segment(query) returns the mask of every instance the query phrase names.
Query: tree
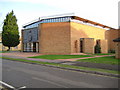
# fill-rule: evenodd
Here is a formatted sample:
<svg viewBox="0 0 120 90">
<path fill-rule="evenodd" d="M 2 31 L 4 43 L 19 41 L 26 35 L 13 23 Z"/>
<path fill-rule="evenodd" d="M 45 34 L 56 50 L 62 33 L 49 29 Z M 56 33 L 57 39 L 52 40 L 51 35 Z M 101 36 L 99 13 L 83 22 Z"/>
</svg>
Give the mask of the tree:
<svg viewBox="0 0 120 90">
<path fill-rule="evenodd" d="M 14 47 L 18 45 L 20 42 L 19 38 L 19 34 L 17 22 L 16 16 L 14 14 L 13 9 L 11 12 L 6 15 L 6 19 L 4 21 L 2 35 L 2 43 L 3 45 L 8 47 L 8 52 L 10 49 L 10 47 Z"/>
</svg>

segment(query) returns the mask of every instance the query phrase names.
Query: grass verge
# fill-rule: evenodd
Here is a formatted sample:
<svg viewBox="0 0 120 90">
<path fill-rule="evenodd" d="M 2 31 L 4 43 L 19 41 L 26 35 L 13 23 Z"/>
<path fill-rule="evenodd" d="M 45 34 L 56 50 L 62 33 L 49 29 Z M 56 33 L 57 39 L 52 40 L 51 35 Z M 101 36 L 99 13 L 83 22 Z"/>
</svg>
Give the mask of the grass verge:
<svg viewBox="0 0 120 90">
<path fill-rule="evenodd" d="M 0 51 L 0 53 L 7 53 L 11 51 L 9 51 Z"/>
<path fill-rule="evenodd" d="M 98 57 L 94 58 L 84 59 L 82 59 L 76 61 L 85 62 L 98 63 L 107 64 L 116 65 L 120 65 L 120 60 L 119 59 L 115 59 L 115 56 L 107 56 L 105 57 Z"/>
<path fill-rule="evenodd" d="M 119 71 L 111 70 L 100 69 L 94 68 L 81 67 L 69 65 L 62 64 L 52 63 L 47 62 L 35 61 L 27 60 L 23 59 L 19 59 L 6 57 L 0 57 L 1 58 L 10 60 L 19 61 L 25 62 L 34 63 L 45 65 L 51 65 L 61 67 L 70 68 L 74 69 L 85 70 L 92 71 L 101 72 L 113 74 L 120 74 L 120 72 Z"/>
<path fill-rule="evenodd" d="M 67 59 L 78 58 L 87 57 L 91 57 L 91 55 L 40 55 L 40 56 L 28 57 L 30 58 L 34 58 L 47 59 L 53 60 L 58 59 Z"/>
</svg>

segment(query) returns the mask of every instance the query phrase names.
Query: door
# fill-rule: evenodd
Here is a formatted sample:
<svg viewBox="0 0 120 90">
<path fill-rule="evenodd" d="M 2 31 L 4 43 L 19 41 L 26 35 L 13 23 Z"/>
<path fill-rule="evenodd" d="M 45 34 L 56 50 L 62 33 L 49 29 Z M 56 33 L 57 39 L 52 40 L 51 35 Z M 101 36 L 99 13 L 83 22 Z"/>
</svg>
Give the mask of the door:
<svg viewBox="0 0 120 90">
<path fill-rule="evenodd" d="M 36 43 L 33 43 L 33 52 L 36 52 Z"/>
<path fill-rule="evenodd" d="M 80 39 L 80 52 L 83 53 L 83 39 Z"/>
</svg>

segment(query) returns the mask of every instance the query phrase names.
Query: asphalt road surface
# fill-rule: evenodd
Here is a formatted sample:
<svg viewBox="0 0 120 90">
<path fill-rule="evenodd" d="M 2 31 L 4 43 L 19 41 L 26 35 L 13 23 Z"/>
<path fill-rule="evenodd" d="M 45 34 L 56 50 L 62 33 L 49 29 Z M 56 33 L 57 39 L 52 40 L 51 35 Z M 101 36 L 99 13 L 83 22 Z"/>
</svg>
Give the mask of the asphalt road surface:
<svg viewBox="0 0 120 90">
<path fill-rule="evenodd" d="M 65 70 L 57 68 L 50 67 L 39 65 L 31 64 L 20 62 L 7 60 L 3 60 L 2 71 L 3 79 L 2 81 L 10 85 L 11 85 L 16 88 L 20 87 L 25 86 L 28 88 L 118 88 L 118 78 L 116 78 L 104 76 L 92 74 L 79 72 L 75 71 Z"/>
</svg>

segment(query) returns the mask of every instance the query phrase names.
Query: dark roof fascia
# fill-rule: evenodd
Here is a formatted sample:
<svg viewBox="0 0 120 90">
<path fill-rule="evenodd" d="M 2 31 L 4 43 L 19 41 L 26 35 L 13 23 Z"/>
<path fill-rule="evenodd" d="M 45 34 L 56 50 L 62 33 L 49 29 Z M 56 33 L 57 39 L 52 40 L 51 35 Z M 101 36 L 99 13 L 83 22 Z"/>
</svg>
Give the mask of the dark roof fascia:
<svg viewBox="0 0 120 90">
<path fill-rule="evenodd" d="M 40 19 L 39 21 L 33 22 L 22 27 L 25 28 L 27 26 L 28 26 L 41 21 Z"/>
</svg>

